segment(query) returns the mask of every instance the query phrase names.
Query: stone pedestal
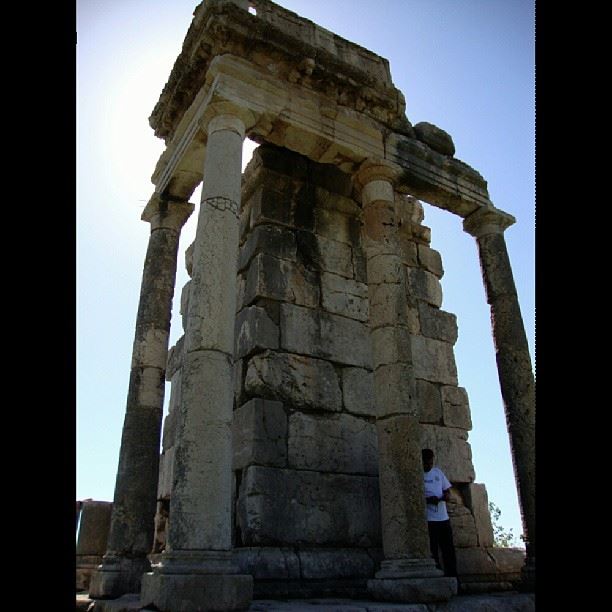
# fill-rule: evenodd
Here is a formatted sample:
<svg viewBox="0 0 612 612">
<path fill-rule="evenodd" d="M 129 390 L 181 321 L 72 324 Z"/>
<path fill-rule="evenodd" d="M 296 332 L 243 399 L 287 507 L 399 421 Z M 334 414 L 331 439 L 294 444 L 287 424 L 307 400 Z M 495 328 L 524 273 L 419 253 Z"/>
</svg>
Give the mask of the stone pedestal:
<svg viewBox="0 0 612 612">
<path fill-rule="evenodd" d="M 142 579 L 141 602 L 166 612 L 205 610 L 238 610 L 247 608 L 252 598 L 253 580 L 251 575 L 241 575 L 231 559 L 232 539 L 232 438 L 234 326 L 235 322 L 242 142 L 245 131 L 244 121 L 234 114 L 220 114 L 209 120 L 201 205 L 195 239 L 182 373 L 181 396 L 176 434 L 174 473 L 168 528 L 167 546 L 157 566 Z"/>
<path fill-rule="evenodd" d="M 78 502 L 80 509 L 80 523 L 76 549 L 76 591 L 83 591 L 88 590 L 92 575 L 102 560 L 103 555 L 106 552 L 112 506 L 111 502 L 105 502 L 88 500 L 83 502 Z"/>
<path fill-rule="evenodd" d="M 374 579 L 368 582 L 369 591 L 377 599 L 416 603 L 448 600 L 457 590 L 456 579 L 444 578 L 431 559 L 425 509 L 421 455 L 421 440 L 409 325 L 406 304 L 406 281 L 399 242 L 393 185 L 394 173 L 385 162 L 366 161 L 361 167 L 356 179 L 361 191 L 363 211 L 363 237 L 370 308 L 369 317 L 374 373 L 374 384 L 377 421 L 383 548 L 385 559 Z"/>
<path fill-rule="evenodd" d="M 112 598 L 139 590 L 141 574 L 151 568 L 146 556 L 152 551 L 158 477 L 159 448 L 163 407 L 165 373 L 180 230 L 193 210 L 193 205 L 186 202 L 168 202 L 155 194 L 145 209 L 142 218 L 151 224 L 151 232 L 144 266 L 134 342 L 126 411 L 123 429 L 107 551 L 100 567 L 91 579 L 90 596 L 94 598 Z"/>
<path fill-rule="evenodd" d="M 372 596 L 378 600 L 399 602 L 422 603 L 445 602 L 457 593 L 457 579 L 443 576 L 442 571 L 436 568 L 433 559 L 394 559 L 382 561 L 380 571 L 376 573 L 376 577 L 368 581 L 368 589 Z"/>
<path fill-rule="evenodd" d="M 527 556 L 523 575 L 525 588 L 532 588 L 535 583 L 535 552 L 536 546 L 535 523 L 535 384 L 528 345 L 513 277 L 503 233 L 515 220 L 512 216 L 492 208 L 482 208 L 464 219 L 464 230 L 477 238 L 482 274 L 488 302 L 491 308 L 491 317 L 499 379 L 505 411 L 520 506 L 522 514 Z"/>
</svg>

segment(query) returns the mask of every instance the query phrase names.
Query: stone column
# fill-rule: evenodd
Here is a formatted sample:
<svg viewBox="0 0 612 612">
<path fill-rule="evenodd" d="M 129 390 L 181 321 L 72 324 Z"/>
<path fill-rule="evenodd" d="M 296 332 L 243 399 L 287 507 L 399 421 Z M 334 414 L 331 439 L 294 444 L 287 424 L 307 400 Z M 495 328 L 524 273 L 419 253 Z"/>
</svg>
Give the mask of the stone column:
<svg viewBox="0 0 612 612">
<path fill-rule="evenodd" d="M 182 373 L 180 413 L 176 432 L 174 474 L 169 517 L 167 546 L 153 572 L 144 576 L 140 601 L 144 606 L 152 604 L 161 611 L 226 610 L 247 609 L 252 598 L 253 582 L 251 575 L 242 575 L 232 561 L 232 469 L 233 363 L 240 197 L 242 144 L 245 133 L 245 122 L 235 114 L 220 114 L 207 123 L 208 136 L 204 168 L 202 198 L 195 239 Z"/>
<path fill-rule="evenodd" d="M 139 592 L 141 575 L 151 567 L 147 558 L 152 549 L 158 478 L 159 452 L 165 382 L 165 373 L 180 231 L 194 208 L 193 204 L 185 202 L 169 202 L 154 194 L 141 217 L 152 225 L 144 267 L 133 348 L 126 411 L 123 428 L 107 551 L 101 565 L 92 577 L 90 588 L 90 598 L 114 598 L 126 593 Z"/>
<path fill-rule="evenodd" d="M 477 239 L 481 269 L 490 310 L 498 373 L 505 412 L 514 469 L 518 489 L 526 547 L 526 562 L 522 572 L 524 586 L 529 588 L 535 584 L 535 383 L 527 340 L 503 232 L 516 221 L 512 216 L 493 208 L 482 208 L 464 219 L 464 230 Z"/>
<path fill-rule="evenodd" d="M 457 590 L 457 579 L 444 577 L 431 558 L 425 508 L 420 427 L 415 396 L 415 384 L 410 332 L 408 327 L 405 271 L 402 262 L 395 209 L 392 168 L 384 162 L 366 161 L 361 167 L 356 177 L 356 184 L 360 187 L 363 211 L 363 232 L 369 300 L 369 322 L 372 347 L 379 456 L 379 475 L 384 559 L 374 579 L 368 582 L 368 589 L 376 599 L 409 602 L 447 601 Z"/>
</svg>

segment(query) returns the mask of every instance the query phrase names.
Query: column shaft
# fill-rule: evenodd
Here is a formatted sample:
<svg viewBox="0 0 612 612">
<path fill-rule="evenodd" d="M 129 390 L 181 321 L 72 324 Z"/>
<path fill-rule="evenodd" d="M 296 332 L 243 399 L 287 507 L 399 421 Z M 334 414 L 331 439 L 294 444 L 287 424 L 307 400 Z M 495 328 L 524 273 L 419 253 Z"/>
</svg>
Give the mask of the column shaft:
<svg viewBox="0 0 612 612">
<path fill-rule="evenodd" d="M 418 413 L 415 401 L 415 387 L 410 336 L 407 317 L 405 270 L 402 263 L 397 235 L 392 186 L 388 184 L 386 200 L 373 200 L 364 205 L 364 241 L 370 310 L 370 324 L 373 352 L 375 393 L 378 417 L 377 422 L 383 547 L 385 559 L 412 558 L 426 559 L 430 557 L 425 511 Z"/>
<path fill-rule="evenodd" d="M 238 216 L 240 200 L 242 143 L 246 127 L 240 118 L 231 115 L 218 115 L 209 122 L 201 205 L 195 239 L 182 373 L 180 410 L 176 433 L 174 474 L 169 513 L 167 546 L 158 565 L 142 579 L 141 604 L 166 612 L 178 612 L 182 610 L 242 610 L 248 608 L 253 594 L 253 576 L 240 574 L 232 559 L 232 471 L 233 363 L 239 223 Z"/>
<path fill-rule="evenodd" d="M 503 399 L 515 474 L 519 495 L 528 557 L 535 557 L 535 384 L 530 355 L 511 267 L 503 233 L 490 233 L 477 238 L 482 272 L 488 301 L 491 308 L 491 320 L 501 392 Z"/>
<path fill-rule="evenodd" d="M 232 128 L 209 131 L 204 171 L 204 184 L 193 255 L 193 274 L 191 282 L 182 379 L 182 397 L 175 460 L 175 481 L 171 499 L 168 540 L 168 551 L 193 550 L 231 551 L 231 424 L 233 409 L 233 359 L 237 264 L 239 237 L 238 213 L 240 198 L 242 135 Z"/>
<path fill-rule="evenodd" d="M 365 164 L 360 172 L 362 180 L 363 232 L 369 300 L 369 321 L 372 346 L 378 441 L 379 479 L 384 560 L 376 577 L 368 582 L 368 590 L 377 599 L 411 602 L 447 601 L 457 590 L 456 579 L 442 577 L 442 572 L 436 568 L 429 549 L 429 537 L 426 519 L 419 414 L 416 398 L 413 361 L 407 309 L 406 278 L 400 248 L 393 187 L 388 178 L 389 168 L 383 164 Z"/>
<path fill-rule="evenodd" d="M 176 273 L 180 228 L 194 208 L 189 204 L 171 204 L 157 200 L 153 206 L 152 226 L 144 266 L 133 347 L 126 411 L 123 428 L 107 550 L 100 571 L 92 578 L 91 597 L 115 597 L 124 593 L 139 591 L 141 574 L 150 567 L 147 556 L 152 550 L 158 479 L 159 453 L 165 381 L 165 374 L 172 303 Z"/>
</svg>

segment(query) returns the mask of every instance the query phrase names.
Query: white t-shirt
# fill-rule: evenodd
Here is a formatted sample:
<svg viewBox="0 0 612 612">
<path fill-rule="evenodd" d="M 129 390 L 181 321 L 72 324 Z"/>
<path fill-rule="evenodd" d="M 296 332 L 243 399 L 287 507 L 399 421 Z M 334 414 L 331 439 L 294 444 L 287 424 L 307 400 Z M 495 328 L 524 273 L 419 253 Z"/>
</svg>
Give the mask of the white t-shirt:
<svg viewBox="0 0 612 612">
<path fill-rule="evenodd" d="M 424 479 L 425 497 L 435 496 L 441 498 L 444 490 L 448 489 L 452 486 L 442 471 L 438 467 L 434 467 L 428 472 L 424 472 Z M 446 502 L 441 501 L 437 504 L 426 504 L 426 513 L 427 521 L 444 521 L 449 519 L 446 506 Z"/>
</svg>

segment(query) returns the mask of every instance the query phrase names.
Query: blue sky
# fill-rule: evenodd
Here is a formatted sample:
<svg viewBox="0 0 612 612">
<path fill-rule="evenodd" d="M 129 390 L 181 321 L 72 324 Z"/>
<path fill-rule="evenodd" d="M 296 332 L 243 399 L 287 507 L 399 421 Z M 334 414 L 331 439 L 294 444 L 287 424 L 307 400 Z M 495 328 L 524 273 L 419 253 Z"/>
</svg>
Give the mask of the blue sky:
<svg viewBox="0 0 612 612">
<path fill-rule="evenodd" d="M 77 0 L 77 389 L 77 499 L 112 500 L 127 393 L 133 336 L 149 228 L 139 217 L 154 188 L 150 178 L 164 147 L 148 125 L 148 118 L 169 75 L 191 21 L 196 2 L 188 0 Z M 535 367 L 535 270 L 534 3 L 530 0 L 280 0 L 278 4 L 388 59 L 394 83 L 406 96 L 406 115 L 413 124 L 427 120 L 453 135 L 457 157 L 479 171 L 487 181 L 493 204 L 518 219 L 505 235 L 532 357 Z M 432 247 L 441 253 L 444 267 L 442 308 L 457 315 L 460 336 L 455 347 L 459 381 L 469 394 L 473 428 L 469 435 L 477 481 L 486 484 L 490 499 L 502 509 L 501 524 L 518 535 L 522 530 L 490 325 L 490 314 L 482 283 L 475 240 L 463 231 L 460 218 L 425 203 L 425 224 L 432 229 Z M 185 226 L 181 239 L 170 343 L 174 344 L 181 334 L 179 307 L 180 290 L 187 280 L 183 254 L 195 236 L 196 212 Z M 190 201 L 199 204 L 199 188 Z"/>
</svg>

